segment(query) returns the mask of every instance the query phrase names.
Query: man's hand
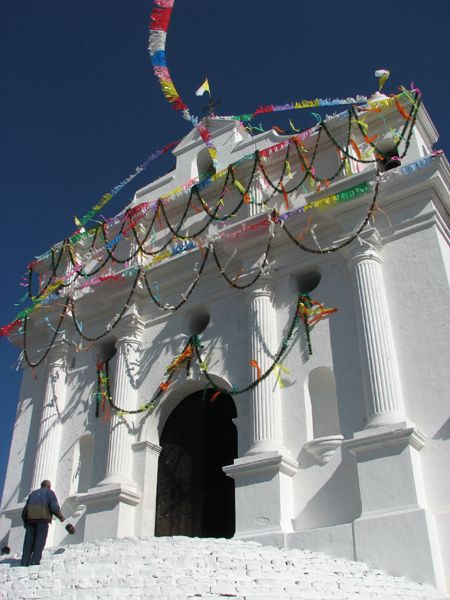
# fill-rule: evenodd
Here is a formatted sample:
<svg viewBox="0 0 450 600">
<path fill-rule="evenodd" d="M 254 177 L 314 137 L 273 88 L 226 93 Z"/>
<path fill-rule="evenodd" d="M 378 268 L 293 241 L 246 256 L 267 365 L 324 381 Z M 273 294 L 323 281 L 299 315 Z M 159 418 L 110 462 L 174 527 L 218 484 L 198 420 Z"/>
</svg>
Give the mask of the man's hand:
<svg viewBox="0 0 450 600">
<path fill-rule="evenodd" d="M 59 518 L 60 522 L 64 522 L 65 521 L 65 517 L 62 515 L 61 515 L 57 518 Z"/>
</svg>

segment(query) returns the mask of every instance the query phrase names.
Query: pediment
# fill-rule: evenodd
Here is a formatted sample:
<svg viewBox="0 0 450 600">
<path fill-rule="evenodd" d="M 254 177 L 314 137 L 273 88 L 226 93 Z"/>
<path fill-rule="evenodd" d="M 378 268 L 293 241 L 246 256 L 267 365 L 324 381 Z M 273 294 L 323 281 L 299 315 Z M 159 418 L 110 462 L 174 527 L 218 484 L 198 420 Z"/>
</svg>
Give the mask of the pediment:
<svg viewBox="0 0 450 600">
<path fill-rule="evenodd" d="M 205 124 L 213 140 L 216 137 L 227 131 L 232 131 L 234 130 L 244 137 L 252 137 L 238 121 L 232 119 L 224 118 L 207 117 L 202 120 Z M 197 146 L 203 146 L 204 142 L 201 137 L 196 127 L 194 127 L 181 141 L 173 150 L 172 153 L 177 157 Z"/>
</svg>

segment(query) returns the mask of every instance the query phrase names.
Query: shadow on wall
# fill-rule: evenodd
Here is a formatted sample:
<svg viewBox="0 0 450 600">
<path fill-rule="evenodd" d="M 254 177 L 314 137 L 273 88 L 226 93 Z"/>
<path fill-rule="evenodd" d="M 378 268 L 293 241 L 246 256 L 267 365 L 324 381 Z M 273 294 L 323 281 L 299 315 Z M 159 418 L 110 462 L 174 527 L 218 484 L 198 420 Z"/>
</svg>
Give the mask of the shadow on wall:
<svg viewBox="0 0 450 600">
<path fill-rule="evenodd" d="M 438 431 L 434 434 L 433 439 L 438 440 L 446 440 L 450 438 L 450 418 L 448 418 L 446 422 L 442 425 Z"/>
<path fill-rule="evenodd" d="M 326 367 L 318 367 L 311 371 L 308 378 L 308 389 L 309 405 L 306 412 L 310 413 L 309 419 L 308 436 L 310 440 L 341 433 L 341 428 L 339 414 L 335 380 L 332 370 Z"/>
<path fill-rule="evenodd" d="M 70 493 L 73 494 L 87 492 L 89 488 L 93 486 L 93 467 L 94 461 L 95 439 L 93 435 L 85 434 L 78 441 L 74 449 L 71 485 Z"/>
<path fill-rule="evenodd" d="M 306 421 L 308 442 L 303 448 L 298 458 L 301 469 L 298 475 L 298 496 L 302 505 L 294 521 L 296 530 L 307 529 L 350 523 L 361 515 L 361 502 L 356 457 L 342 446 L 342 440 L 339 405 L 333 371 L 327 367 L 318 367 L 310 372 L 307 383 L 306 398 Z M 337 440 L 335 447 L 330 447 L 328 443 L 330 437 Z"/>
<path fill-rule="evenodd" d="M 303 468 L 303 480 L 306 485 L 306 477 L 309 477 L 307 489 L 305 484 L 305 490 L 309 494 L 309 499 L 294 520 L 295 530 L 308 529 L 350 523 L 360 516 L 362 510 L 357 470 L 356 457 L 345 448 L 341 448 L 334 456 L 331 462 L 319 467 L 314 458 L 303 450 L 299 457 L 299 461 Z"/>
<path fill-rule="evenodd" d="M 21 418 L 24 413 L 31 410 L 30 423 L 28 433 L 23 442 L 24 444 L 23 469 L 19 484 L 18 498 L 19 502 L 26 499 L 31 490 L 31 486 L 33 474 L 34 463 L 36 452 L 43 403 L 45 395 L 45 380 L 42 374 L 44 370 L 40 370 L 38 376 L 38 382 L 33 380 L 31 373 L 27 372 L 27 379 L 23 386 L 24 399 L 19 406 L 17 418 Z M 19 421 L 16 421 L 15 428 L 17 427 Z"/>
</svg>

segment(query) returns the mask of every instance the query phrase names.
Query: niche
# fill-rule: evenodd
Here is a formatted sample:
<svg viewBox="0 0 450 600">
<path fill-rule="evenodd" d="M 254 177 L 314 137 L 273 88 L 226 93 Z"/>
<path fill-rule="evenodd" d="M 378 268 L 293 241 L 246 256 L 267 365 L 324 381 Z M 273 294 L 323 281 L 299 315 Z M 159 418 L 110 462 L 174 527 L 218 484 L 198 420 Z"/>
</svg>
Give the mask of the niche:
<svg viewBox="0 0 450 600">
<path fill-rule="evenodd" d="M 79 439 L 74 450 L 72 475 L 71 488 L 71 493 L 73 494 L 87 492 L 89 488 L 93 485 L 92 481 L 94 450 L 94 436 L 90 434 L 86 434 Z"/>
<path fill-rule="evenodd" d="M 206 308 L 198 307 L 191 311 L 187 316 L 185 320 L 185 329 L 189 335 L 197 335 L 204 331 L 207 327 L 210 322 L 210 315 Z"/>
<path fill-rule="evenodd" d="M 321 280 L 321 272 L 317 269 L 312 269 L 314 270 L 307 271 L 296 276 L 295 277 L 295 285 L 297 293 L 308 293 L 314 290 L 319 284 Z"/>
<path fill-rule="evenodd" d="M 111 340 L 98 346 L 98 353 L 101 361 L 106 363 L 110 361 L 114 357 L 116 353 L 115 340 Z"/>
<path fill-rule="evenodd" d="M 307 420 L 307 436 L 309 440 L 303 448 L 316 459 L 318 463 L 323 465 L 331 461 L 336 451 L 342 445 L 343 436 L 340 432 L 340 424 L 335 382 L 335 378 L 331 369 L 324 367 L 319 367 L 310 372 L 308 383 L 308 395 L 309 401 L 306 406 Z"/>
<path fill-rule="evenodd" d="M 313 439 L 336 435 L 341 432 L 334 374 L 328 367 L 319 367 L 310 372 L 308 384 L 311 418 L 310 432 Z"/>
</svg>

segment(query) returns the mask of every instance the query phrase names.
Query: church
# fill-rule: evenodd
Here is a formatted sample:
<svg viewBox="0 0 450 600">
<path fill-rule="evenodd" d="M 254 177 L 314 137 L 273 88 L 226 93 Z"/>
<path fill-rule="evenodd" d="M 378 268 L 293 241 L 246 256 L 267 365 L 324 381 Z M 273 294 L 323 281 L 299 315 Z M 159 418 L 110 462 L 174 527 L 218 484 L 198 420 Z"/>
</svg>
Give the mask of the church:
<svg viewBox="0 0 450 600">
<path fill-rule="evenodd" d="M 30 265 L 30 288 L 36 307 L 10 334 L 10 341 L 23 351 L 23 377 L 1 509 L 0 539 L 19 552 L 23 538 L 21 512 L 28 493 L 49 478 L 76 533 L 71 537 L 58 522 L 52 525 L 47 546 L 130 536 L 185 536 L 253 540 L 276 546 L 314 550 L 354 560 L 443 589 L 450 588 L 450 421 L 448 412 L 450 337 L 447 318 L 450 311 L 448 238 L 449 170 L 445 156 L 433 148 L 439 136 L 417 93 L 405 91 L 392 98 L 376 93 L 368 102 L 326 117 L 312 129 L 301 133 L 251 132 L 238 119 L 209 115 L 172 150 L 176 163 L 171 171 L 137 191 L 131 204 L 115 217 L 58 243 Z"/>
</svg>

